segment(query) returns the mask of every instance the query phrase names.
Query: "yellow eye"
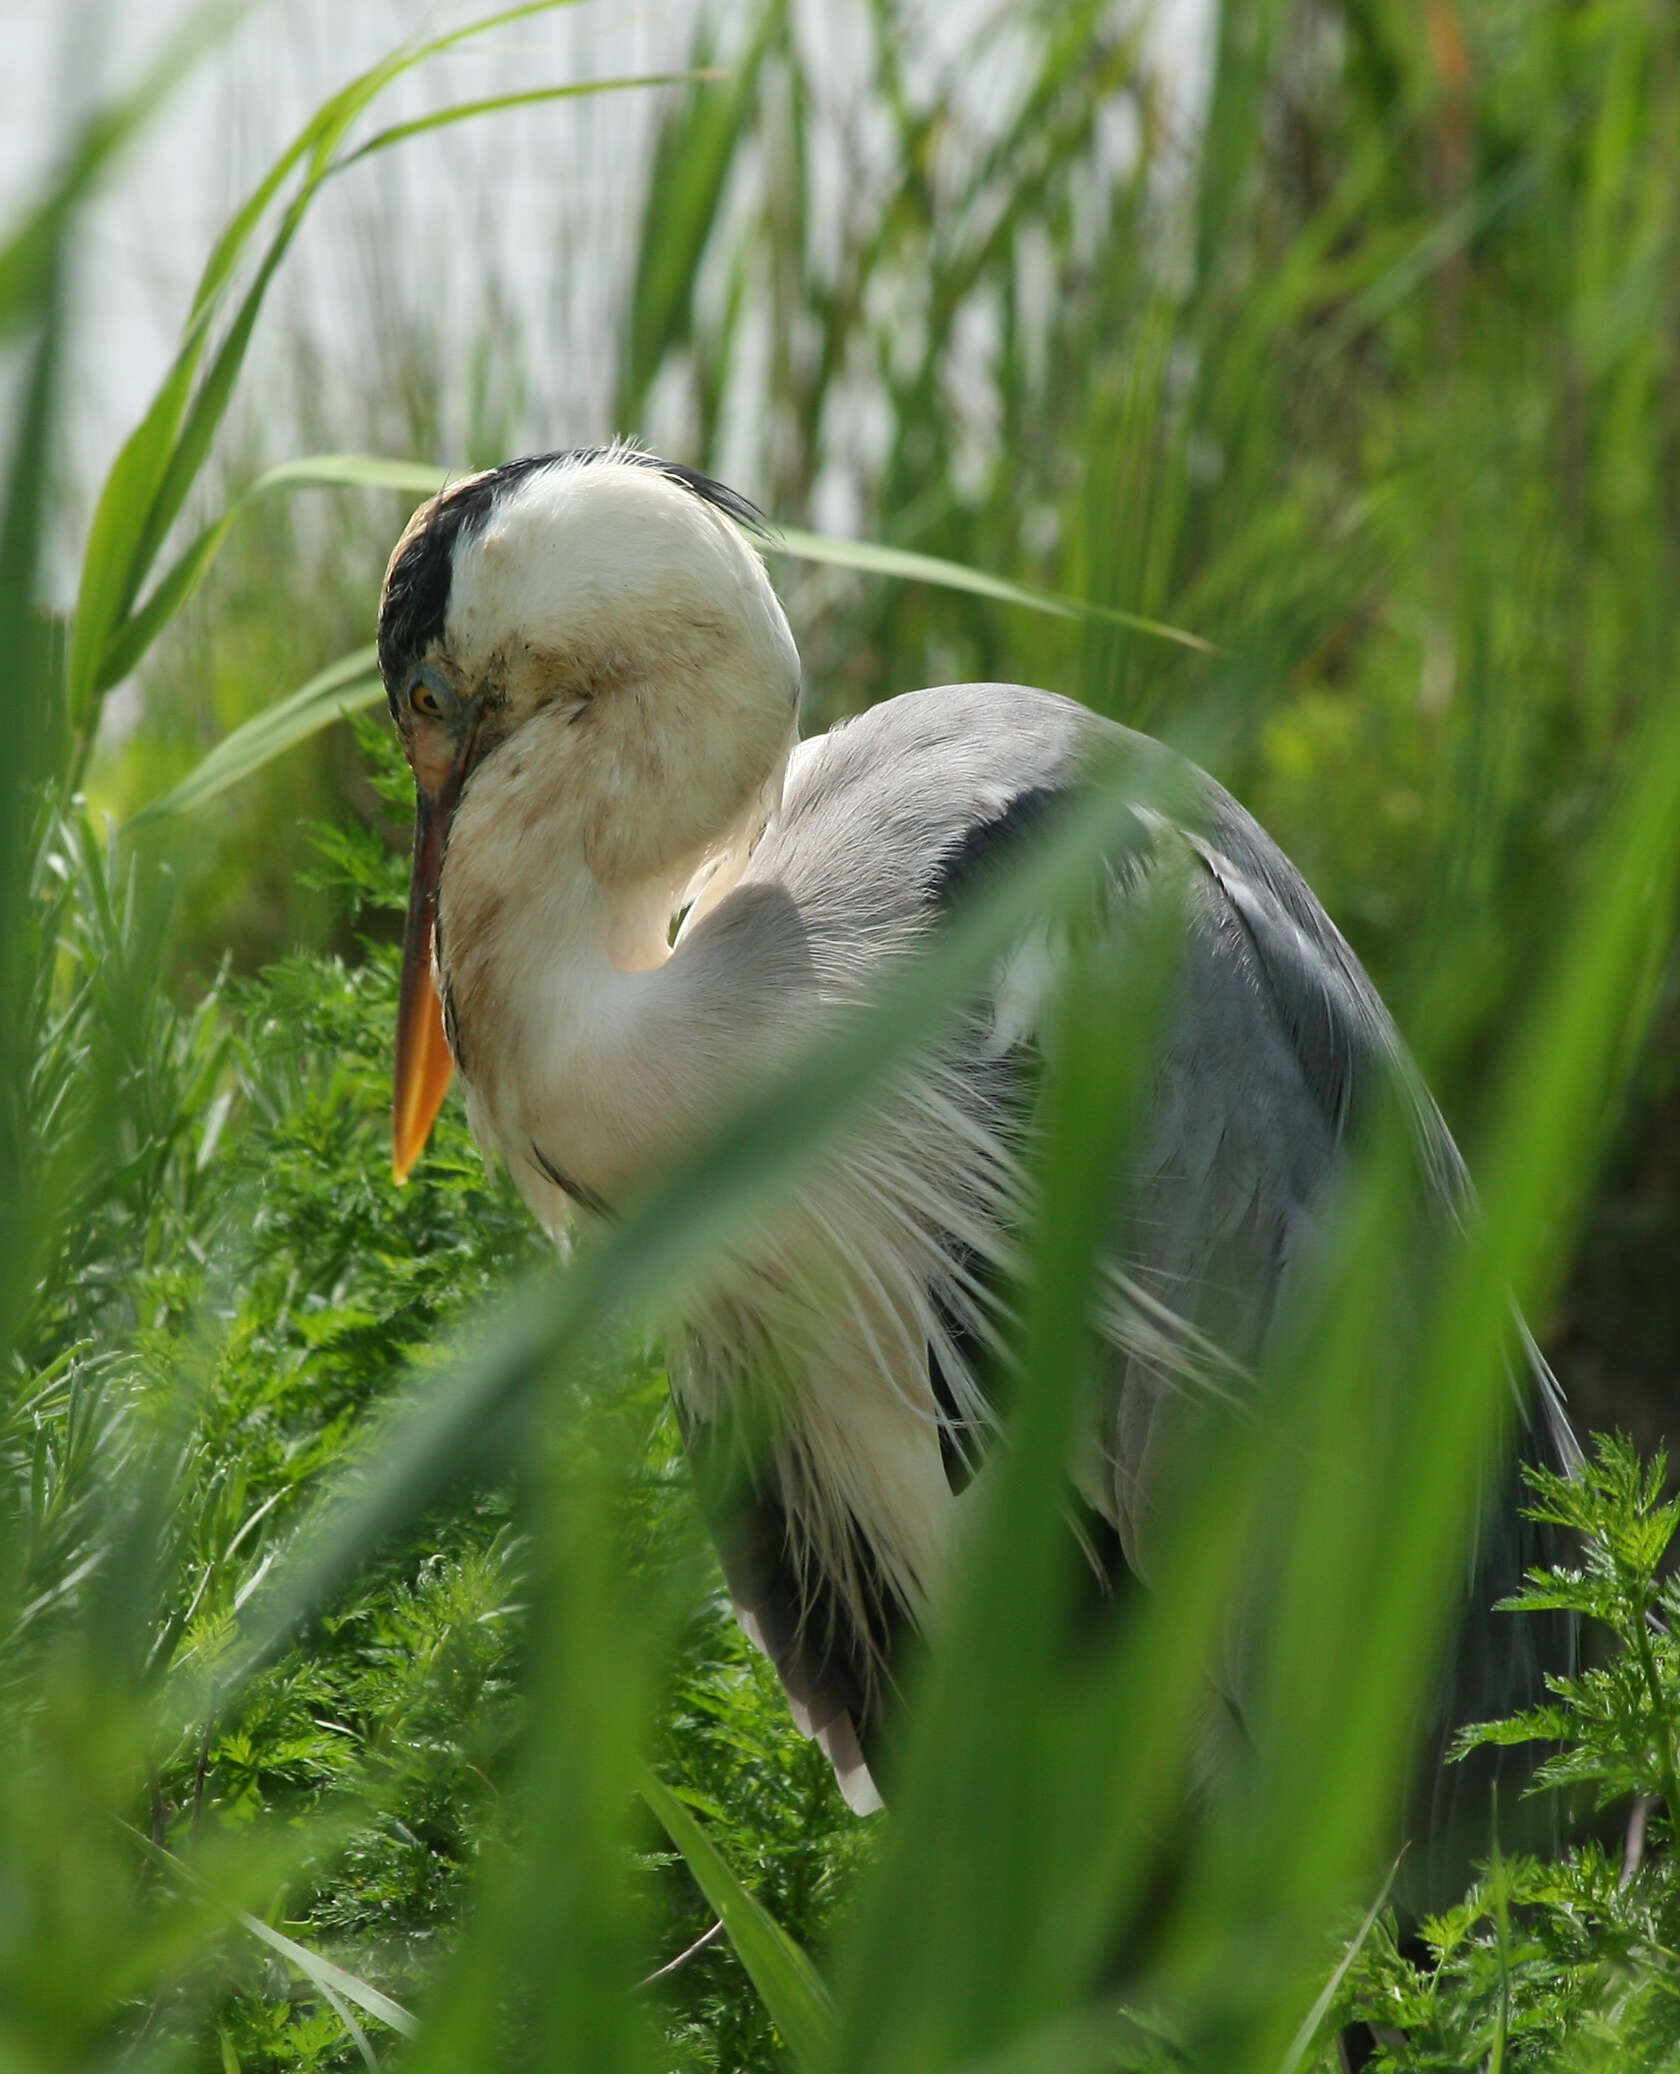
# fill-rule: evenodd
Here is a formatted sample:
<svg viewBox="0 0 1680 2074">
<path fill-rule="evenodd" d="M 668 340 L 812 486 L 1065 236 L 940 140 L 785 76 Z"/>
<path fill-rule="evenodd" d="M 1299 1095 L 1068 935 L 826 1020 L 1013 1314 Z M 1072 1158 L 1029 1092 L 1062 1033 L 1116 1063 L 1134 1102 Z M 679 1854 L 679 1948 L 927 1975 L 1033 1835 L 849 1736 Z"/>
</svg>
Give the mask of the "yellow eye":
<svg viewBox="0 0 1680 2074">
<path fill-rule="evenodd" d="M 415 683 L 410 690 L 411 709 L 417 714 L 429 719 L 438 720 L 443 719 L 443 708 L 437 694 L 429 684 L 422 680 Z"/>
</svg>

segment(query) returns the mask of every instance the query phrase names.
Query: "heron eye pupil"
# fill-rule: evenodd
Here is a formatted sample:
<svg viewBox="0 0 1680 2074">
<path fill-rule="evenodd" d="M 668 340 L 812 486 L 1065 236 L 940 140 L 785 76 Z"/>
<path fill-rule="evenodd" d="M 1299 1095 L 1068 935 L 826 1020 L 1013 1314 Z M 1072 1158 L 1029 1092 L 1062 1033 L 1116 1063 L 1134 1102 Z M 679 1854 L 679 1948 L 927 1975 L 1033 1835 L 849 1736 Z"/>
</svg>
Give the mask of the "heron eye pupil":
<svg viewBox="0 0 1680 2074">
<path fill-rule="evenodd" d="M 428 686 L 423 683 L 416 685 L 411 692 L 411 705 L 413 710 L 425 717 L 437 719 L 442 717 L 441 705 L 436 693 Z"/>
</svg>

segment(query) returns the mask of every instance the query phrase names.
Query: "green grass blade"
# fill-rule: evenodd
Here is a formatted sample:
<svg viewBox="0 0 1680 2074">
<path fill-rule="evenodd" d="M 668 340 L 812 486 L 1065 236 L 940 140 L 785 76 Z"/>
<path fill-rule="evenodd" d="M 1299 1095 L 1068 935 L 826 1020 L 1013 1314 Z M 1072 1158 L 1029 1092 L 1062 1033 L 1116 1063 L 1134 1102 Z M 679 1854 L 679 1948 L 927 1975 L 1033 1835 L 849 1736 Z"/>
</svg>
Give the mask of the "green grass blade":
<svg viewBox="0 0 1680 2074">
<path fill-rule="evenodd" d="M 1025 1284 L 1010 1435 L 971 1514 L 959 1589 L 942 1622 L 940 1647 L 916 1694 L 886 1848 L 841 1955 L 841 2042 L 834 2064 L 857 2074 L 904 2074 L 959 2066 L 1042 2031 L 1099 1989 L 1102 1963 L 1138 1902 L 1180 1784 L 1212 1626 L 1228 1593 L 1237 1531 L 1249 1510 L 1221 1488 L 1217 1524 L 1165 1588 L 1107 1633 L 1094 1665 L 1075 1642 L 1077 1580 L 1061 1503 L 1076 1422 L 1093 1379 L 1087 1323 L 1096 1264 L 1112 1220 L 1113 1182 L 1154 1055 L 1152 1037 L 1176 966 L 1178 903 L 1164 884 L 1120 969 L 1103 957 L 1076 971 L 1047 1047 L 1042 1200 Z M 924 1942 L 906 1944 L 903 1924 L 921 1923 L 940 1952 L 940 1992 L 928 1992 Z"/>
<path fill-rule="evenodd" d="M 457 472 L 440 465 L 358 454 L 332 453 L 300 458 L 273 466 L 255 479 L 236 502 L 238 510 L 264 497 L 300 489 L 367 489 L 404 491 L 424 498 L 436 494 Z"/>
<path fill-rule="evenodd" d="M 332 99 L 309 127 L 308 170 L 285 213 L 225 339 L 194 399 L 136 548 L 136 575 L 128 596 L 132 598 L 198 474 L 230 401 L 267 288 L 322 185 L 351 163 L 386 144 L 481 113 L 496 104 L 490 101 L 469 103 L 392 129 L 343 157 L 337 150 L 351 125 L 380 92 L 416 66 L 471 37 L 574 0 L 537 0 L 530 6 L 501 11 L 382 61 Z M 606 90 L 605 83 L 552 89 L 553 97 Z"/>
<path fill-rule="evenodd" d="M 1630 763 L 1624 795 L 1600 832 L 1577 910 L 1499 1077 L 1480 1212 L 1421 1291 L 1421 1334 L 1398 1328 L 1399 1367 L 1383 1342 L 1396 1323 L 1393 1265 L 1410 1232 L 1397 1151 L 1355 1206 L 1356 1241 L 1331 1293 L 1323 1340 L 1294 1382 L 1297 1462 L 1290 1481 L 1288 1554 L 1259 1696 L 1250 1714 L 1256 1785 L 1210 1831 L 1177 1949 L 1178 1989 L 1207 2012 L 1211 2053 L 1234 2070 L 1275 2065 L 1285 2016 L 1270 1985 L 1307 1965 L 1329 1908 L 1345 1901 L 1400 1795 L 1419 1693 L 1429 1690 L 1463 1569 L 1486 1462 L 1505 1421 L 1512 1292 L 1530 1307 L 1544 1295 L 1590 1178 L 1673 925 L 1680 824 L 1680 710 L 1658 710 Z M 1238 1941 L 1252 1941 L 1261 1922 L 1269 1954 L 1242 1982 L 1221 1957 Z"/>
<path fill-rule="evenodd" d="M 84 561 L 72 641 L 69 677 L 72 720 L 83 740 L 90 738 L 101 695 L 159 631 L 156 618 L 137 637 L 126 637 L 123 623 L 200 471 L 232 396 L 267 289 L 322 184 L 339 168 L 335 153 L 351 125 L 378 94 L 414 66 L 467 38 L 572 1 L 535 0 L 532 5 L 497 12 L 380 61 L 323 104 L 244 204 L 213 251 L 199 285 L 178 357 L 110 474 L 101 496 Z M 301 164 L 305 171 L 203 381 L 193 387 L 211 319 L 247 245 L 288 177 Z M 185 580 L 177 588 L 183 597 L 193 585 Z"/>
<path fill-rule="evenodd" d="M 1342 354 L 1482 236 L 1506 213 L 1524 204 L 1539 187 L 1540 169 L 1537 155 L 1520 158 L 1467 197 L 1459 206 L 1417 238 L 1410 248 L 1362 292 L 1351 298 L 1338 319 L 1327 327 L 1316 357 L 1325 362 Z"/>
<path fill-rule="evenodd" d="M 323 106 L 279 159 L 218 241 L 201 279 L 175 358 L 136 428 L 123 445 L 101 491 L 84 554 L 73 625 L 69 667 L 69 702 L 73 724 L 85 740 L 91 735 L 102 687 L 112 683 L 110 650 L 193 478 L 182 465 L 181 436 L 199 364 L 218 302 L 245 247 L 287 174 L 308 151 L 329 150 L 360 107 L 356 92 L 384 83 L 388 68 L 375 67 Z M 258 283 L 265 285 L 302 217 L 295 200 Z M 246 297 L 246 336 L 261 300 L 260 287 L 255 301 Z M 228 356 L 224 347 L 224 390 L 228 380 Z M 312 180 L 317 186 L 325 171 L 318 165 Z"/>
<path fill-rule="evenodd" d="M 176 86 L 218 39 L 229 31 L 242 12 L 235 0 L 209 0 L 193 9 L 169 35 L 155 60 L 128 94 L 87 121 L 73 139 L 62 166 L 45 196 L 0 239 L 0 337 L 8 334 L 17 318 L 38 308 L 41 282 L 72 211 L 94 186 L 116 156 L 142 130 Z"/>
<path fill-rule="evenodd" d="M 401 2003 L 319 1953 L 289 1936 L 217 1890 L 216 1881 L 154 1839 L 125 1822 L 123 1826 L 138 1849 L 157 1866 L 166 1870 L 216 1913 L 239 1926 L 286 1961 L 332 2002 L 343 2020 L 350 2021 L 338 2004 L 345 2001 L 406 2037 L 418 2036 L 420 2023 Z"/>
<path fill-rule="evenodd" d="M 640 1793 L 682 1856 L 713 1909 L 723 1921 L 734 1948 L 798 2063 L 807 2070 L 826 2065 L 832 2045 L 834 2012 L 826 1987 L 809 1958 L 746 1888 L 679 1797 L 649 1771 L 642 1779 Z"/>
<path fill-rule="evenodd" d="M 739 146 L 749 133 L 763 61 L 775 33 L 776 8 L 765 7 L 746 48 L 722 86 L 698 86 L 669 112 L 656 137 L 638 234 L 623 336 L 623 367 L 614 411 L 621 427 L 639 424 L 652 378 L 668 356 L 691 336 L 695 285 L 712 237 Z M 697 79 L 711 73 L 709 31 L 703 28 L 692 49 Z"/>
<path fill-rule="evenodd" d="M 216 557 L 233 521 L 231 512 L 202 528 L 149 594 L 144 603 L 116 626 L 107 639 L 94 684 L 95 692 L 103 694 L 125 678 L 136 668 L 151 646 L 196 591 Z"/>
<path fill-rule="evenodd" d="M 405 2036 L 417 2037 L 420 2027 L 416 2018 L 398 2002 L 320 1954 L 303 1945 L 246 1911 L 238 1910 L 235 1918 L 251 1935 L 272 1949 L 326 1995 L 341 1997 Z"/>
<path fill-rule="evenodd" d="M 228 735 L 170 792 L 139 810 L 131 825 L 194 811 L 335 721 L 375 704 L 383 694 L 375 647 L 371 644 L 335 661 L 290 695 L 260 713 Z"/>
<path fill-rule="evenodd" d="M 231 400 L 268 288 L 302 224 L 320 181 L 311 177 L 290 205 L 227 331 L 186 408 L 143 521 L 135 535 L 123 592 L 125 609 L 137 595 L 206 458 Z M 105 657 L 122 632 L 119 625 L 108 635 L 98 677 L 111 683 Z"/>
<path fill-rule="evenodd" d="M 5 474 L 0 484 L 0 652 L 5 653 L 10 701 L 7 756 L 0 778 L 0 1062 L 9 1088 L 22 1088 L 30 1073 L 29 1010 L 34 979 L 29 928 L 25 925 L 42 787 L 56 759 L 55 723 L 58 719 L 50 629 L 39 607 L 39 586 L 47 522 L 47 485 L 52 479 L 63 334 L 63 232 L 50 236 L 42 269 L 35 282 L 37 331 L 20 366 Z M 0 1352 L 9 1362 L 19 1319 L 26 1314 L 40 1232 L 34 1197 L 30 1134 L 23 1103 L 10 1099 L 0 1109 Z M 6 1526 L 0 1524 L 0 1550 L 10 1562 Z"/>
<path fill-rule="evenodd" d="M 334 163 L 335 175 L 369 157 L 405 140 L 488 114 L 619 91 L 677 85 L 721 76 L 714 71 L 679 71 L 600 78 L 511 92 L 456 104 L 383 129 Z"/>
<path fill-rule="evenodd" d="M 106 691 L 131 673 L 206 576 L 238 515 L 264 497 L 306 489 L 397 488 L 430 496 L 448 479 L 442 472 L 422 466 L 347 455 L 323 455 L 280 464 L 264 472 L 216 519 L 204 527 L 136 610 L 111 632 L 98 676 L 97 689 Z"/>
<path fill-rule="evenodd" d="M 307 489 L 396 489 L 424 497 L 435 494 L 450 478 L 441 465 L 354 454 L 327 454 L 281 464 L 259 476 L 228 511 L 203 530 L 142 607 L 112 637 L 105 666 L 112 684 L 133 667 L 206 573 L 237 514 L 263 497 Z M 1065 618 L 1101 617 L 1208 654 L 1223 653 L 1198 636 L 1110 608 L 1035 590 L 938 558 L 872 543 L 846 541 L 796 530 L 769 535 L 766 544 L 801 557 L 902 580 L 934 583 Z M 144 817 L 181 812 L 200 805 L 356 705 L 371 704 L 375 691 L 358 684 L 354 704 L 334 704 L 329 696 L 341 681 L 330 671 L 240 728 L 168 796 L 141 810 Z"/>
<path fill-rule="evenodd" d="M 574 0 L 535 0 L 479 19 L 418 45 L 405 45 L 368 68 L 316 109 L 228 223 L 212 247 L 195 292 L 190 313 L 194 319 L 219 296 L 256 228 L 288 176 L 303 159 L 342 136 L 349 123 L 394 79 L 431 57 L 440 55 L 474 36 L 570 4 Z"/>
<path fill-rule="evenodd" d="M 1114 2070 L 1140 2064 L 1125 2057 L 1124 2049 L 1152 2038 L 1150 2029 L 1126 2012 L 1103 2007 L 1062 2019 L 1003 2048 L 963 2064 L 958 2074 L 1114 2074 Z M 1154 2066 L 1154 2060 L 1143 2059 L 1143 2066 Z"/>
<path fill-rule="evenodd" d="M 1277 2069 L 1277 2074 L 1300 2074 L 1319 2044 L 1324 2026 L 1347 1975 L 1366 1943 L 1392 1892 L 1398 1867 L 1396 1863 L 1389 1872 L 1366 1912 L 1358 1929 L 1348 1942 L 1331 1974 L 1298 2029 Z"/>
<path fill-rule="evenodd" d="M 189 339 L 135 430 L 124 443 L 102 487 L 84 551 L 71 638 L 68 671 L 68 698 L 72 724 L 86 736 L 97 714 L 100 678 L 112 635 L 138 591 L 145 570 L 136 568 L 135 550 L 150 507 L 167 470 L 177 428 L 189 394 L 204 333 L 199 329 Z"/>
<path fill-rule="evenodd" d="M 800 559 L 967 592 L 1065 619 L 1094 619 L 1109 622 L 1213 657 L 1229 653 L 1201 636 L 1163 622 L 1104 605 L 1019 584 L 944 558 L 870 542 L 852 541 L 792 528 L 774 530 L 765 541 L 771 551 L 785 552 Z"/>
</svg>

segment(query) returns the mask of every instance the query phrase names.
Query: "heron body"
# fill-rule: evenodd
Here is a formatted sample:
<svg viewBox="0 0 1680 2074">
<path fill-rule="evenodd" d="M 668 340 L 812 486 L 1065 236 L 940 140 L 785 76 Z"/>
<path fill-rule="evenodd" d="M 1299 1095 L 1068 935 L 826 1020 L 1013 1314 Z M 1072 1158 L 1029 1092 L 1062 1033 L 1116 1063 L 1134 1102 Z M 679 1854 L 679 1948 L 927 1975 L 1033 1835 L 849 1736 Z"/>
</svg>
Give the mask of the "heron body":
<svg viewBox="0 0 1680 2074">
<path fill-rule="evenodd" d="M 418 784 L 415 860 L 398 1041 L 396 1165 L 417 1157 L 454 1062 L 478 1144 L 505 1163 L 534 1213 L 563 1246 L 577 1220 L 603 1217 L 802 1051 L 935 929 L 982 865 L 1075 790 L 1094 757 L 1120 741 L 1149 770 L 1168 754 L 1050 692 L 996 684 L 909 692 L 808 741 L 797 740 L 800 661 L 750 535 L 751 508 L 709 480 L 617 446 L 518 462 L 450 487 L 418 511 L 393 553 L 380 614 L 380 665 Z M 672 1383 L 685 1434 L 702 1464 L 730 1463 L 716 1531 L 737 1608 L 856 1807 L 876 1804 L 872 1767 L 902 1636 L 927 1625 L 956 1525 L 995 1424 L 1004 1296 L 1031 1195 L 1030 1144 L 1038 1046 L 1069 946 L 1049 921 L 1002 959 L 980 1001 L 903 1073 L 668 1331 Z M 1117 1185 L 1116 1246 L 1096 1300 L 1105 1378 L 1069 1467 L 1069 1506 L 1105 1582 L 1152 1576 L 1161 1506 L 1184 1435 L 1182 1367 L 1194 1350 L 1252 1374 L 1310 1261 L 1362 1102 L 1385 1080 L 1411 1092 L 1425 1184 L 1448 1206 L 1463 1187 L 1456 1152 L 1358 962 L 1278 847 L 1213 780 L 1173 762 L 1193 811 L 1140 814 L 1141 841 L 1106 874 L 1101 923 L 1122 948 L 1144 886 L 1170 872 L 1182 907 L 1184 954 L 1141 1121 Z M 1514 1621 L 1500 1635 L 1475 1610 L 1462 1626 L 1446 1712 L 1460 1721 L 1534 1698 L 1542 1665 Z M 1484 1534 L 1471 1598 L 1478 1609 L 1518 1582 L 1526 1555 L 1514 1514 Z M 1544 1460 L 1568 1461 L 1572 1444 L 1550 1375 L 1535 1356 L 1528 1446 Z"/>
</svg>

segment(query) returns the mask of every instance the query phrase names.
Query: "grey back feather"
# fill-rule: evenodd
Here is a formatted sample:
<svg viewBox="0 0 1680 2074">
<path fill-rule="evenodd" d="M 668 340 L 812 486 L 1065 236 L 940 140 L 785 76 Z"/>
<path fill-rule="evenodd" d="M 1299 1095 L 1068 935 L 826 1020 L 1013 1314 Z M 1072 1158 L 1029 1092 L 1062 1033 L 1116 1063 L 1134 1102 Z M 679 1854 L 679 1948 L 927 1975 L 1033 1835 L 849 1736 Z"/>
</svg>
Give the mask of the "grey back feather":
<svg viewBox="0 0 1680 2074">
<path fill-rule="evenodd" d="M 1183 1327 L 1250 1371 L 1261 1368 L 1277 1316 L 1305 1275 L 1355 1135 L 1385 1091 L 1401 1100 L 1416 1142 L 1422 1195 L 1439 1221 L 1462 1218 L 1471 1202 L 1463 1162 L 1371 982 L 1294 867 L 1252 818 L 1213 781 L 1070 701 L 1026 687 L 960 684 L 899 697 L 794 752 L 783 799 L 736 888 L 696 932 L 740 953 L 723 964 L 744 975 L 750 945 L 778 944 L 783 986 L 821 991 L 854 987 L 937 922 L 956 885 L 993 845 L 1078 786 L 1091 761 L 1116 748 L 1192 805 L 1156 846 L 1190 860 L 1185 962 L 1141 1131 L 1117 1190 L 1117 1252 L 1123 1298 Z M 1170 1339 L 1134 1334 L 1118 1317 L 1100 1444 L 1112 1481 L 1086 1494 L 1117 1534 L 1131 1568 L 1147 1579 L 1154 1557 L 1154 1515 L 1205 1407 L 1174 1370 Z M 757 1524 L 720 1536 L 737 1596 L 813 1727 L 849 1720 L 870 1743 L 880 1708 L 859 1694 L 856 1652 L 812 1628 L 813 1583 L 778 1539 L 786 1494 L 762 1479 L 745 1501 Z M 1461 1722 L 1538 1698 L 1542 1670 L 1564 1668 L 1569 1638 L 1502 1631 L 1487 1606 L 1516 1585 L 1536 1545 L 1517 1515 L 1513 1475 L 1489 1473 L 1490 1504 L 1469 1587 L 1469 1608 L 1435 1714 L 1437 1751 Z M 1523 1449 L 1552 1466 L 1571 1462 L 1573 1444 L 1554 1381 L 1518 1323 L 1514 1380 L 1524 1408 Z M 976 1054 L 963 1063 L 980 1129 L 1000 1129 L 994 1087 Z M 1429 1820 L 1447 1822 L 1465 1796 L 1435 1767 Z M 1136 897 L 1138 858 L 1128 857 L 1112 883 L 1116 903 Z M 963 1358 L 960 1331 L 931 1360 Z M 902 1607 L 885 1607 L 886 1626 L 902 1626 Z M 1008 1255 L 1012 1234 L 998 1234 L 997 1260 Z M 953 1263 L 952 1289 L 975 1263 Z"/>
</svg>

